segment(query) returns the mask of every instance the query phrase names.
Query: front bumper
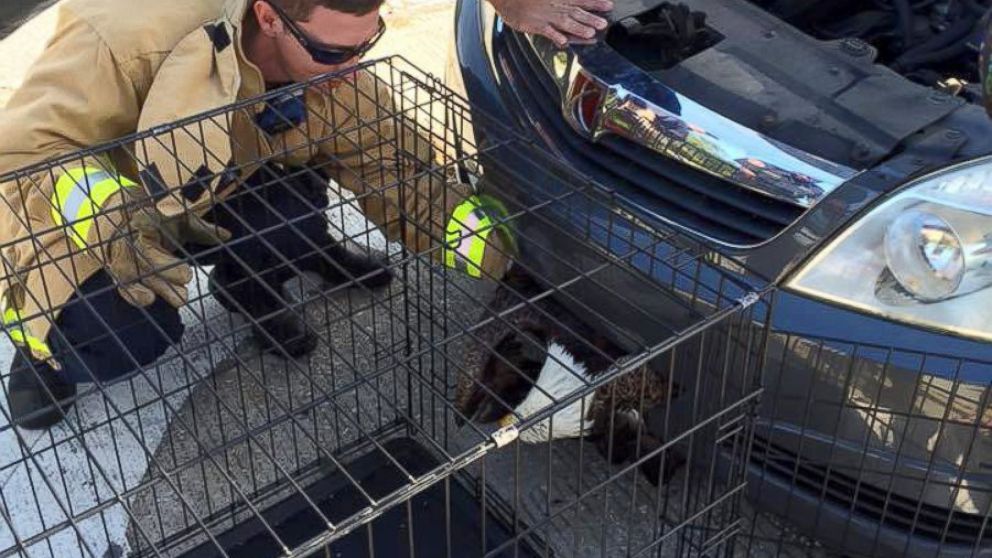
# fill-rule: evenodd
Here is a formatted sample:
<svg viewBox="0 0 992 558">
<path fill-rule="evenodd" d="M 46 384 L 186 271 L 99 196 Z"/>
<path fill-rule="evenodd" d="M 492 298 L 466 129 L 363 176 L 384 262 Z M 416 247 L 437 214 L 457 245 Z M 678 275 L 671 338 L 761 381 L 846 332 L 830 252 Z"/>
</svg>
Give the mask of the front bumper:
<svg viewBox="0 0 992 558">
<path fill-rule="evenodd" d="M 988 552 L 992 442 L 989 378 L 992 364 L 967 356 L 896 348 L 899 330 L 915 339 L 923 333 L 789 295 L 781 294 L 763 372 L 764 391 L 752 455 L 750 493 L 760 509 L 774 511 L 837 551 L 853 555 L 969 556 Z M 806 320 L 849 325 L 849 331 L 824 335 L 823 328 L 810 327 L 784 330 L 804 315 Z M 874 329 L 889 340 L 883 345 L 868 341 L 867 329 Z"/>
</svg>

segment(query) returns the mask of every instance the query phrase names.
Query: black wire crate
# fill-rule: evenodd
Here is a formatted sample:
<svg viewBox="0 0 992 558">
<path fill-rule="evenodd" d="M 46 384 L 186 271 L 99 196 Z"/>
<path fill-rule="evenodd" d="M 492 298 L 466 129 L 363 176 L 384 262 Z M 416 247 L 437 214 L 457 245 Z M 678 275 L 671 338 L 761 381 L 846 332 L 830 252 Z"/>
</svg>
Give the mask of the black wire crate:
<svg viewBox="0 0 992 558">
<path fill-rule="evenodd" d="M 14 356 L 2 363 L 5 396 L 33 377 L 66 419 L 41 431 L 13 426 L 35 418 L 0 405 L 0 556 L 670 556 L 727 554 L 746 525 L 741 514 L 774 292 L 737 262 L 705 250 L 677 230 L 637 220 L 613 193 L 576 174 L 509 131 L 477 143 L 465 134 L 470 118 L 486 118 L 436 79 L 395 58 L 362 64 L 354 71 L 297 85 L 4 175 L 6 210 L 20 220 L 3 239 L 6 332 L 15 345 Z M 601 328 L 611 320 L 589 303 L 592 298 L 651 323 L 651 335 L 620 342 Z M 525 195 L 506 195 L 490 186 L 497 175 L 528 184 Z M 678 310 L 679 320 L 663 320 L 642 303 L 645 298 Z M 640 295 L 610 290 L 605 278 L 623 277 Z M 547 274 L 535 263 L 554 259 L 569 271 Z M 547 240 L 548 233 L 579 248 L 559 252 Z M 489 209 L 484 214 L 457 209 L 468 199 Z M 120 191 L 133 191 L 116 206 L 101 206 Z M 167 248 L 148 256 L 148 239 Z"/>
<path fill-rule="evenodd" d="M 754 517 L 747 533 L 737 539 L 737 554 L 759 556 L 895 556 L 985 556 L 992 547 L 992 527 L 990 523 L 990 485 L 986 458 L 992 437 L 988 379 L 992 362 L 903 348 L 866 344 L 783 330 L 769 335 L 762 407 L 756 422 L 749 489 L 752 500 L 762 509 L 777 512 Z"/>
</svg>

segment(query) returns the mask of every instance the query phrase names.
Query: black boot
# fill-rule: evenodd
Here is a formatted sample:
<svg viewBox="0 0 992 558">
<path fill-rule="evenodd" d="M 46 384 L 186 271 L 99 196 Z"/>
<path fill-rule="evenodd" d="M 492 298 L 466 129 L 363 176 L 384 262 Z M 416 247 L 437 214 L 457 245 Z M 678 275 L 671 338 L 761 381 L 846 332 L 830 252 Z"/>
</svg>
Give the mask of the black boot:
<svg viewBox="0 0 992 558">
<path fill-rule="evenodd" d="M 246 314 L 252 322 L 252 328 L 256 341 L 264 351 L 279 355 L 285 354 L 292 358 L 297 358 L 312 352 L 317 346 L 318 338 L 298 313 L 290 310 L 260 283 L 261 279 L 256 277 L 246 277 L 232 270 L 231 266 L 219 264 L 209 273 L 208 288 L 222 306 L 233 313 Z M 272 287 L 279 291 L 282 285 Z"/>
<path fill-rule="evenodd" d="M 352 281 L 369 289 L 376 289 L 387 285 L 393 280 L 393 274 L 384 258 L 361 254 L 354 254 L 339 243 L 324 250 L 320 256 L 312 258 L 312 264 L 302 266 L 309 267 L 320 275 L 328 287 L 336 286 Z"/>
<path fill-rule="evenodd" d="M 32 430 L 47 429 L 62 421 L 74 402 L 77 392 L 76 384 L 64 381 L 59 373 L 46 364 L 33 363 L 18 350 L 15 355 L 11 366 L 7 392 L 8 407 L 13 424 L 22 428 Z"/>
</svg>

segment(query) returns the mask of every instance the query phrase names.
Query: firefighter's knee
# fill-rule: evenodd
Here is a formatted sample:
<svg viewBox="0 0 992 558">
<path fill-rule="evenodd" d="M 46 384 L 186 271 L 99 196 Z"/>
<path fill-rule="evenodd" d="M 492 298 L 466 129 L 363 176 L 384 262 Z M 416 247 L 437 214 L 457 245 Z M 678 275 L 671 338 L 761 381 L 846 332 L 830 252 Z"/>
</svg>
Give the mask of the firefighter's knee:
<svg viewBox="0 0 992 558">
<path fill-rule="evenodd" d="M 134 375 L 163 355 L 168 348 L 181 340 L 184 329 L 178 310 L 158 298 L 149 306 L 141 309 L 131 305 L 118 294 L 109 278 L 102 271 L 81 285 L 80 289 L 63 309 L 49 335 L 48 342 L 70 381 L 78 383 L 95 381 L 110 382 Z"/>
</svg>

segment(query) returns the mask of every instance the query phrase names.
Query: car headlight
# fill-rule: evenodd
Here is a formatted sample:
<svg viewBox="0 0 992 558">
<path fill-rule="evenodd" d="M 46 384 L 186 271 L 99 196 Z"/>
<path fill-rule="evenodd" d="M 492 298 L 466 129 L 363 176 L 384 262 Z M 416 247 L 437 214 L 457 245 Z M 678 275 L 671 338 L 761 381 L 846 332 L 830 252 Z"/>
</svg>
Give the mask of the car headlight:
<svg viewBox="0 0 992 558">
<path fill-rule="evenodd" d="M 945 169 L 913 181 L 861 218 L 805 265 L 787 284 L 789 289 L 896 320 L 925 326 L 992 341 L 992 232 L 992 158 L 984 158 Z"/>
</svg>

